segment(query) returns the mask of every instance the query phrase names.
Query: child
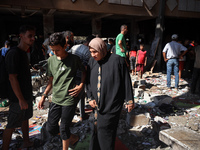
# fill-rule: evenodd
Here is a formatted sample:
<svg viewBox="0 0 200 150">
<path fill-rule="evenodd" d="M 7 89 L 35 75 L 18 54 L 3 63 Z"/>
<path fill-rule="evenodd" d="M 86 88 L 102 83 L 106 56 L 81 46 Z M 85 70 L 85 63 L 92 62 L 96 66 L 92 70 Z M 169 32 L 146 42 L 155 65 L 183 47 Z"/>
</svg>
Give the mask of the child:
<svg viewBox="0 0 200 150">
<path fill-rule="evenodd" d="M 38 108 L 41 109 L 43 108 L 43 104 L 51 88 L 53 87 L 52 101 L 49 110 L 48 118 L 46 126 L 46 130 L 53 136 L 57 135 L 59 132 L 62 140 L 63 146 L 63 150 L 68 150 L 70 135 L 71 135 L 69 127 L 74 116 L 77 103 L 80 98 L 77 97 L 81 90 L 82 90 L 86 75 L 85 69 L 81 62 L 80 58 L 77 56 L 69 53 L 65 50 L 67 46 L 65 36 L 64 38 L 63 33 L 53 33 L 49 38 L 49 45 L 51 49 L 55 55 L 49 57 L 48 61 L 48 65 L 47 74 L 49 77 L 49 81 L 46 89 L 38 105 Z M 78 68 L 82 73 L 80 86 L 75 84 L 75 79 Z M 59 128 L 58 123 L 61 118 L 60 131 Z"/>
<path fill-rule="evenodd" d="M 141 78 L 142 80 L 142 76 L 144 72 L 144 66 L 146 66 L 147 57 L 146 56 L 146 51 L 144 49 L 144 44 L 140 44 L 140 50 L 138 50 L 136 58 L 136 67 L 138 72 L 141 72 L 139 73 L 138 74 L 138 78 Z"/>
<path fill-rule="evenodd" d="M 136 75 L 136 67 L 135 66 L 136 62 L 137 48 L 135 45 L 134 49 L 133 49 L 129 52 L 130 60 L 130 70 L 132 71 L 132 75 Z"/>
</svg>

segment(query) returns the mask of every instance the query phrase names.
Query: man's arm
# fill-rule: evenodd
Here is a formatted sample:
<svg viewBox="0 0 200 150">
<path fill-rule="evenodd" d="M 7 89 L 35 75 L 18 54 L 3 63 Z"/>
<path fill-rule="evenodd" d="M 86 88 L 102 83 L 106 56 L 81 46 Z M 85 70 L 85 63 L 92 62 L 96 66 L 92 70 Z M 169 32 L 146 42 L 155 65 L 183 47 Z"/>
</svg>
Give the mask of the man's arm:
<svg viewBox="0 0 200 150">
<path fill-rule="evenodd" d="M 167 62 L 169 59 L 166 58 L 166 54 L 167 53 L 163 52 L 163 57 L 165 62 Z"/>
<path fill-rule="evenodd" d="M 49 77 L 49 80 L 46 88 L 38 104 L 38 108 L 41 109 L 45 108 L 44 107 L 44 105 L 43 105 L 45 101 L 45 99 L 47 96 L 52 87 L 53 77 Z"/>
<path fill-rule="evenodd" d="M 123 50 L 122 40 L 120 40 L 119 39 L 118 44 L 121 49 L 121 52 L 125 52 L 124 48 Z"/>
<path fill-rule="evenodd" d="M 28 109 L 28 105 L 25 99 L 24 98 L 20 88 L 18 79 L 17 78 L 17 74 L 9 74 L 9 80 L 11 84 L 11 86 L 15 94 L 19 101 L 19 103 L 21 110 Z"/>
</svg>

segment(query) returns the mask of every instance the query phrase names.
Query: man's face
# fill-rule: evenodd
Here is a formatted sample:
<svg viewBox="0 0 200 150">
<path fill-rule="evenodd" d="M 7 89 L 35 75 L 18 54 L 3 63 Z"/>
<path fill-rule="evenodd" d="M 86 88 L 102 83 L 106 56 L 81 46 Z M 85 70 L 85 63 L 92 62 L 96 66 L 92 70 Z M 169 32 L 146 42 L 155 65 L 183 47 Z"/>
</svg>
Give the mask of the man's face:
<svg viewBox="0 0 200 150">
<path fill-rule="evenodd" d="M 128 31 L 128 30 L 126 25 L 123 30 L 124 32 L 125 35 Z"/>
<path fill-rule="evenodd" d="M 30 47 L 31 46 L 32 46 L 35 40 L 35 31 L 26 31 L 26 33 L 21 33 L 20 36 L 21 42 L 22 42 Z"/>
<path fill-rule="evenodd" d="M 50 47 L 52 51 L 56 56 L 61 57 L 65 55 L 66 51 L 65 52 L 66 46 L 66 45 L 63 47 L 59 45 L 54 45 L 56 46 L 50 46 Z"/>
<path fill-rule="evenodd" d="M 92 57 L 97 61 L 101 60 L 103 57 L 101 54 L 102 53 L 100 53 L 94 49 L 92 48 L 90 48 L 90 52 Z"/>
</svg>

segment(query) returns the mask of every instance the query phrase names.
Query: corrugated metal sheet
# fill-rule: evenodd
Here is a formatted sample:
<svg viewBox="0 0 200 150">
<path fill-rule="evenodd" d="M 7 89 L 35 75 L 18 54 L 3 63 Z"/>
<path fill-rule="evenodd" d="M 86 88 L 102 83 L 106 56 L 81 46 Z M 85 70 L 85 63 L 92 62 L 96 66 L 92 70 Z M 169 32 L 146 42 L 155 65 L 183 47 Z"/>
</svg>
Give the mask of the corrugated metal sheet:
<svg viewBox="0 0 200 150">
<path fill-rule="evenodd" d="M 153 5 L 154 7 L 157 2 L 157 0 L 144 0 L 144 1 L 146 4 L 149 10 L 151 10 L 153 7 Z"/>
<path fill-rule="evenodd" d="M 136 6 L 143 6 L 143 0 L 133 0 L 133 5 Z"/>
<path fill-rule="evenodd" d="M 111 3 L 120 4 L 121 0 L 108 0 L 108 3 Z"/>
<path fill-rule="evenodd" d="M 177 0 L 167 0 L 166 5 L 167 3 L 167 5 L 171 12 L 172 11 L 173 11 L 177 5 L 178 5 Z"/>
</svg>

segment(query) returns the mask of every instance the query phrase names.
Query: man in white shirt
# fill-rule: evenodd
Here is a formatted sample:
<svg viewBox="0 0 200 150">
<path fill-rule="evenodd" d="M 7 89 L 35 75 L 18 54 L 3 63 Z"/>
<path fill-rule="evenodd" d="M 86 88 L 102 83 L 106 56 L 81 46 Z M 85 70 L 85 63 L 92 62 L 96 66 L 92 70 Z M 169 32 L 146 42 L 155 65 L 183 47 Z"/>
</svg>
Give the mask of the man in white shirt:
<svg viewBox="0 0 200 150">
<path fill-rule="evenodd" d="M 172 41 L 166 44 L 163 50 L 163 55 L 165 63 L 166 61 L 167 69 L 167 87 L 170 88 L 171 88 L 171 76 L 172 68 L 174 69 L 175 81 L 175 87 L 178 91 L 179 77 L 179 59 L 180 55 L 185 55 L 183 54 L 185 53 L 181 54 L 181 51 L 185 51 L 188 49 L 183 48 L 183 46 L 179 43 L 177 42 L 178 38 L 178 36 L 177 34 L 173 34 L 171 38 L 172 38 Z"/>
</svg>

